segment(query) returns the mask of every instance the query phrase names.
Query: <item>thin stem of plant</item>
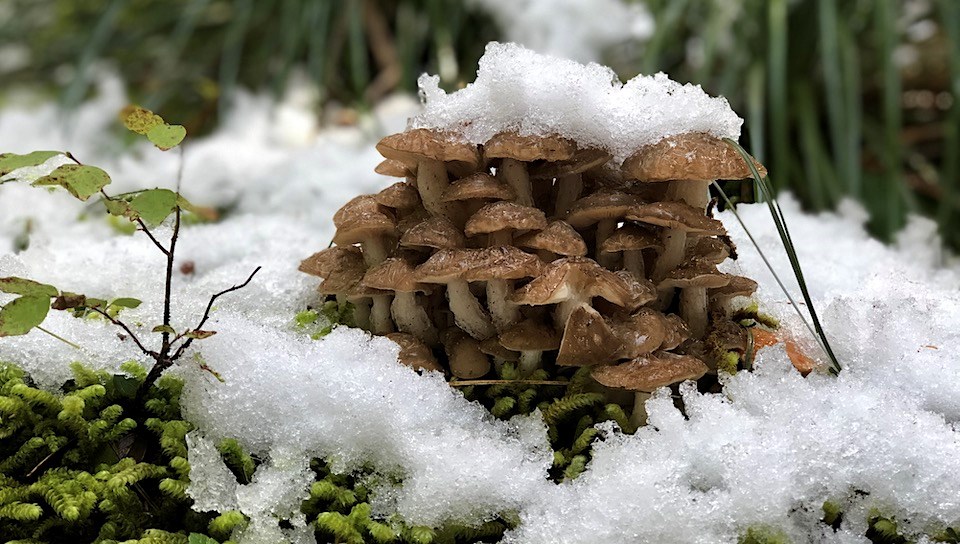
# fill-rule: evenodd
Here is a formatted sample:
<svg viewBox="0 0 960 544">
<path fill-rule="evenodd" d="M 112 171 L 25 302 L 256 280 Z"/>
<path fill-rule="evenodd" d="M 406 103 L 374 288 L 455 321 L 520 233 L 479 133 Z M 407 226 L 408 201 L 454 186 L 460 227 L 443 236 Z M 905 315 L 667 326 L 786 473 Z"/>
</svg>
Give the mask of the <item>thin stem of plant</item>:
<svg viewBox="0 0 960 544">
<path fill-rule="evenodd" d="M 82 347 L 42 327 L 38 325 L 33 328 L 39 330 L 68 345 L 75 348 L 75 349 L 82 350 Z"/>
<path fill-rule="evenodd" d="M 172 293 L 172 282 L 175 251 L 181 224 L 181 210 L 179 205 L 175 207 L 175 220 L 169 248 L 166 253 L 167 261 L 166 266 L 164 296 L 163 323 L 165 329 L 162 335 L 162 346 L 160 351 L 162 358 L 166 358 L 170 350 L 171 346 L 169 329 L 170 325 Z"/>
<path fill-rule="evenodd" d="M 93 307 L 89 307 L 90 310 L 102 316 L 113 324 L 123 329 L 135 343 L 144 354 L 156 360 L 160 356 L 157 352 L 149 350 L 143 345 L 135 333 L 123 322 L 110 315 L 106 312 L 99 308 Z"/>
</svg>

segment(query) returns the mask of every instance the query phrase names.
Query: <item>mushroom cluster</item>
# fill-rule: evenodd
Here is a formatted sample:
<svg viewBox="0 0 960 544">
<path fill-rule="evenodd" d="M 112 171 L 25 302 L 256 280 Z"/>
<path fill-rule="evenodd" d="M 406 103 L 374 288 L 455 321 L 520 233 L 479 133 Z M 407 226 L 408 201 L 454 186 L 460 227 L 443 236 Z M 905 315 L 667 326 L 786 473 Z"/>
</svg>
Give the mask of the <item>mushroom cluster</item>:
<svg viewBox="0 0 960 544">
<path fill-rule="evenodd" d="M 734 253 L 721 223 L 708 215 L 709 185 L 713 180 L 747 178 L 751 173 L 741 157 L 721 140 L 703 133 L 680 134 L 641 148 L 619 165 L 603 149 L 585 148 L 562 136 L 539 136 L 502 132 L 481 145 L 470 144 L 454 134 L 428 129 L 413 129 L 383 138 L 376 147 L 385 159 L 375 171 L 404 179 L 375 194 L 355 197 L 336 213 L 334 245 L 304 260 L 300 270 L 323 278 L 318 292 L 354 304 L 356 323 L 377 335 L 388 335 L 402 346 L 401 361 L 419 368 L 443 369 L 460 379 L 482 378 L 496 365 L 514 361 L 523 374 L 548 365 L 588 366 L 599 385 L 636 391 L 635 422 L 644 421 L 643 402 L 655 388 L 706 375 L 717 367 L 710 345 L 737 346 L 729 305 L 733 297 L 752 294 L 757 285 L 749 279 L 718 272 L 717 265 Z"/>
</svg>

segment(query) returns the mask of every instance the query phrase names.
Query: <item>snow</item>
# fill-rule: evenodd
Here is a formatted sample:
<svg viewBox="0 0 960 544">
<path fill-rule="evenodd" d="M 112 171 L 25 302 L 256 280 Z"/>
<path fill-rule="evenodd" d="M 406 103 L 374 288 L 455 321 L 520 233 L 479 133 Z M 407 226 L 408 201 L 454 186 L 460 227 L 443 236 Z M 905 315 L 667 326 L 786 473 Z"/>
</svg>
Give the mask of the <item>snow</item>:
<svg viewBox="0 0 960 544">
<path fill-rule="evenodd" d="M 684 390 L 685 418 L 661 392 L 647 403 L 651 426 L 629 437 L 608 426 L 584 475 L 560 486 L 545 479 L 551 457 L 538 415 L 499 422 L 451 389 L 437 375 L 421 377 L 395 363 L 396 345 L 341 327 L 323 340 L 313 342 L 290 326 L 294 313 L 313 300 L 314 280 L 295 271 L 300 259 L 327 245 L 332 233 L 331 212 L 352 196 L 392 184 L 371 174 L 378 157 L 370 150 L 379 136 L 401 125 L 412 101 L 398 98 L 356 128 L 308 130 L 283 115 L 258 96 L 238 103 L 233 122 L 187 146 L 183 188 L 198 204 L 233 206 L 233 213 L 218 223 L 185 227 L 176 265 L 193 262 L 194 273 L 175 276 L 175 327 L 196 323 L 210 294 L 242 281 L 257 266 L 265 266 L 249 287 L 221 298 L 208 328 L 219 332 L 192 349 L 227 380 L 222 384 L 197 368 L 191 353 L 175 371 L 186 379 L 183 408 L 199 429 L 190 435 L 192 475 L 204 477 L 188 491 L 206 507 L 236 507 L 255 519 L 240 542 L 312 541 L 293 507 L 308 489 L 307 458 L 325 456 L 336 470 L 352 471 L 367 463 L 382 474 L 402 477 L 401 484 L 373 486 L 376 513 L 399 512 L 409 523 L 480 522 L 504 511 L 517 511 L 523 523 L 505 538 L 514 543 L 657 541 L 732 542 L 751 525 L 783 530 L 796 542 L 861 542 L 870 509 L 896 519 L 910 535 L 928 534 L 960 520 L 960 329 L 960 267 L 942 254 L 931 222 L 913 217 L 895 246 L 886 247 L 867 236 L 863 209 L 846 202 L 837 213 L 806 215 L 789 195 L 780 200 L 815 302 L 844 370 L 836 379 L 820 372 L 801 379 L 778 347 L 762 351 L 756 371 L 729 378 L 721 395 Z M 159 314 L 162 259 L 142 235 L 122 236 L 63 194 L 6 184 L 0 187 L 0 275 L 24 276 L 100 297 L 138 296 L 145 304 L 122 314 L 146 339 Z M 175 180 L 178 156 L 137 145 L 119 160 L 109 158 L 118 148 L 109 125 L 124 99 L 107 93 L 85 106 L 73 136 L 54 131 L 53 109 L 0 111 L 1 150 L 68 149 L 113 174 L 117 191 Z M 85 347 L 80 352 L 39 332 L 0 340 L 0 360 L 18 362 L 51 389 L 67 376 L 72 360 L 114 370 L 136 352 L 101 320 L 77 320 L 54 311 L 44 326 Z M 724 267 L 756 278 L 763 309 L 777 316 L 812 356 L 819 355 L 736 221 L 727 213 L 721 217 L 739 247 L 740 259 Z M 249 485 L 230 485 L 211 444 L 230 435 L 267 460 Z M 765 207 L 743 205 L 740 213 L 783 279 L 792 277 Z M 824 529 L 816 521 L 825 500 L 837 501 L 846 513 L 840 532 Z M 561 63 L 560 73 L 600 79 L 603 69 Z M 33 219 L 29 248 L 16 254 L 12 245 L 27 218 Z M 279 528 L 276 517 L 290 519 L 293 529 Z M 521 111 L 522 102 L 508 102 L 503 110 Z M 546 122 L 528 111 L 532 124 Z"/>
<path fill-rule="evenodd" d="M 680 85 L 661 72 L 652 76 L 639 75 L 623 84 L 610 68 L 593 63 L 586 64 L 536 53 L 515 44 L 491 42 L 480 60 L 476 80 L 464 88 L 448 94 L 439 87 L 439 76 L 423 75 L 419 78 L 420 93 L 424 103 L 424 112 L 411 121 L 414 128 L 431 128 L 450 131 L 473 143 L 483 143 L 499 132 L 517 131 L 521 134 L 559 134 L 574 140 L 584 147 L 600 147 L 609 151 L 617 165 L 642 146 L 655 143 L 666 137 L 687 132 L 705 132 L 720 138 L 738 139 L 743 120 L 734 113 L 725 98 L 708 96 L 699 85 Z"/>
</svg>

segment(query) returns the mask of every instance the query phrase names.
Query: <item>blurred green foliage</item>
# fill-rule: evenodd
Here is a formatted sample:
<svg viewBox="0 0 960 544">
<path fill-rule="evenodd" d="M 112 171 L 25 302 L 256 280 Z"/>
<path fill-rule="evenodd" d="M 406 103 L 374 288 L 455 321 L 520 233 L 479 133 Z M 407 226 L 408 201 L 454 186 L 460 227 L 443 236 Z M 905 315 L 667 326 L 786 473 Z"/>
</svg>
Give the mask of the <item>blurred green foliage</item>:
<svg viewBox="0 0 960 544">
<path fill-rule="evenodd" d="M 644 0 L 656 22 L 654 35 L 646 42 L 612 46 L 603 59 L 624 77 L 663 70 L 676 80 L 700 83 L 710 94 L 723 94 L 746 120 L 743 144 L 767 165 L 777 188 L 790 187 L 810 209 L 829 209 L 846 195 L 860 200 L 871 213 L 871 231 L 887 240 L 903 226 L 907 212 L 921 212 L 937 219 L 942 233 L 953 248 L 960 248 L 960 5 L 953 0 Z M 238 86 L 282 92 L 294 68 L 299 68 L 323 90 L 323 99 L 363 109 L 395 89 L 414 91 L 416 76 L 423 71 L 440 74 L 449 89 L 470 81 L 486 41 L 502 37 L 489 18 L 456 0 L 4 0 L 0 12 L 0 42 L 25 44 L 28 54 L 1 75 L 6 85 L 41 82 L 55 88 L 65 108 L 74 107 L 89 93 L 97 59 L 107 59 L 118 68 L 138 101 L 162 114 L 186 120 L 187 130 L 196 135 L 213 126 L 226 100 Z"/>
</svg>

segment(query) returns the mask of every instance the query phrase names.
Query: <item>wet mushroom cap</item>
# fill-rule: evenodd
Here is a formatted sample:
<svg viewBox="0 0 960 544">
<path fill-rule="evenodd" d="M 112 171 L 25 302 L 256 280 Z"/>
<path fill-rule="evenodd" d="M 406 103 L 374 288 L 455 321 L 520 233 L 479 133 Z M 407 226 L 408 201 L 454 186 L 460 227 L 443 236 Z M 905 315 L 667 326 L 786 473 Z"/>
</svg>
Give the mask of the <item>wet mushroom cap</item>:
<svg viewBox="0 0 960 544">
<path fill-rule="evenodd" d="M 686 133 L 665 138 L 654 144 L 642 147 L 624 161 L 622 168 L 623 175 L 630 179 L 646 182 L 674 181 L 678 180 L 705 181 L 749 178 L 753 175 L 738 152 L 724 141 L 706 133 Z M 758 162 L 754 160 L 754 164 L 762 177 L 767 170 Z"/>
<path fill-rule="evenodd" d="M 577 150 L 571 159 L 545 162 L 531 166 L 530 171 L 531 178 L 540 179 L 551 179 L 574 174 L 578 174 L 597 167 L 609 161 L 611 157 L 609 153 L 601 149 L 591 148 Z"/>
<path fill-rule="evenodd" d="M 691 288 L 700 287 L 709 289 L 721 287 L 728 285 L 732 276 L 718 271 L 715 265 L 704 261 L 695 260 L 685 262 L 678 268 L 670 272 L 665 279 L 661 281 L 658 287 L 665 288 Z"/>
<path fill-rule="evenodd" d="M 552 328 L 542 323 L 529 319 L 520 322 L 503 332 L 499 337 L 499 342 L 505 349 L 516 351 L 548 351 L 560 349 L 560 338 Z"/>
<path fill-rule="evenodd" d="M 708 237 L 701 237 L 694 246 L 687 248 L 686 256 L 687 260 L 697 259 L 706 262 L 714 264 L 719 264 L 726 260 L 730 254 L 729 247 L 722 241 L 716 238 Z"/>
<path fill-rule="evenodd" d="M 604 386 L 642 392 L 651 392 L 661 387 L 688 380 L 696 380 L 703 376 L 709 369 L 704 363 L 695 357 L 662 352 L 652 355 L 640 357 L 618 365 L 594 367 L 591 371 L 592 377 Z"/>
<path fill-rule="evenodd" d="M 665 351 L 671 350 L 679 346 L 691 337 L 691 333 L 686 323 L 678 316 L 674 314 L 661 315 L 661 317 L 665 332 L 664 338 L 661 344 L 661 349 Z"/>
<path fill-rule="evenodd" d="M 385 213 L 372 195 L 364 195 L 353 199 L 335 213 L 333 220 L 337 230 L 333 240 L 335 244 L 342 245 L 358 243 L 368 238 L 388 235 L 392 236 L 396 234 L 396 224 L 394 218 Z"/>
<path fill-rule="evenodd" d="M 586 255 L 588 251 L 586 244 L 581 236 L 574 228 L 564 221 L 555 220 L 544 229 L 538 232 L 527 233 L 515 239 L 514 244 L 520 247 L 547 251 L 564 256 L 575 256 L 582 257 Z"/>
<path fill-rule="evenodd" d="M 411 169 L 415 169 L 420 159 L 431 159 L 443 162 L 449 162 L 456 161 L 469 164 L 475 168 L 479 166 L 480 160 L 479 153 L 476 146 L 460 139 L 455 135 L 425 128 L 409 130 L 388 136 L 380 140 L 376 148 L 385 158 L 399 161 Z"/>
<path fill-rule="evenodd" d="M 557 365 L 570 366 L 587 366 L 600 365 L 618 360 L 617 356 L 624 348 L 622 339 L 616 335 L 599 312 L 588 306 L 581 306 L 572 312 L 564 325 L 564 331 L 556 361 Z"/>
<path fill-rule="evenodd" d="M 757 290 L 758 286 L 757 282 L 749 278 L 733 275 L 728 276 L 729 283 L 724 286 L 711 290 L 711 297 L 718 298 L 732 298 L 738 296 L 750 296 Z"/>
<path fill-rule="evenodd" d="M 402 162 L 398 160 L 390 159 L 385 159 L 378 164 L 375 168 L 375 172 L 379 174 L 391 177 L 407 177 L 415 175 L 415 169 L 412 169 Z"/>
<path fill-rule="evenodd" d="M 718 236 L 726 233 L 722 223 L 715 219 L 705 216 L 702 211 L 687 204 L 679 202 L 656 202 L 639 206 L 625 214 L 625 218 L 630 220 L 707 236 Z"/>
<path fill-rule="evenodd" d="M 426 286 L 416 281 L 414 267 L 408 262 L 399 258 L 389 258 L 382 263 L 368 270 L 360 283 L 365 287 L 388 291 L 403 292 L 418 292 L 427 293 L 430 289 Z"/>
<path fill-rule="evenodd" d="M 544 264 L 535 256 L 511 246 L 476 249 L 446 249 L 438 251 L 416 269 L 417 281 L 424 283 L 445 283 L 456 280 L 471 281 L 485 281 L 493 279 L 517 279 L 540 276 Z"/>
<path fill-rule="evenodd" d="M 566 215 L 565 221 L 577 229 L 585 228 L 600 221 L 610 219 L 619 219 L 638 206 L 644 203 L 638 196 L 610 189 L 602 189 L 575 201 Z"/>
<path fill-rule="evenodd" d="M 413 185 L 403 182 L 398 182 L 382 190 L 374 196 L 375 201 L 382 206 L 390 208 L 404 210 L 414 208 L 420 205 L 421 201 L 418 191 Z"/>
<path fill-rule="evenodd" d="M 512 200 L 516 199 L 516 193 L 513 188 L 487 173 L 479 172 L 463 178 L 451 184 L 443 193 L 443 201 L 448 202 L 475 199 Z"/>
<path fill-rule="evenodd" d="M 648 230 L 633 224 L 626 224 L 618 229 L 609 237 L 602 242 L 601 247 L 601 252 L 608 253 L 653 248 L 662 249 L 662 244 L 656 234 Z"/>
<path fill-rule="evenodd" d="M 318 252 L 303 260 L 297 270 L 305 273 L 323 278 L 327 277 L 331 272 L 342 269 L 348 269 L 356 267 L 365 268 L 364 262 L 360 248 L 352 245 L 345 246 L 334 246 Z"/>
<path fill-rule="evenodd" d="M 437 361 L 429 347 L 424 343 L 411 334 L 394 332 L 384 336 L 400 346 L 398 361 L 402 364 L 415 370 L 444 371 L 444 369 Z"/>
<path fill-rule="evenodd" d="M 400 246 L 409 247 L 425 247 L 437 249 L 460 248 L 465 246 L 466 240 L 462 233 L 451 221 L 441 216 L 433 216 L 415 225 L 404 232 L 400 239 Z"/>
<path fill-rule="evenodd" d="M 577 148 L 576 143 L 572 140 L 553 135 L 544 136 L 536 135 L 522 136 L 515 132 L 503 132 L 495 135 L 483 145 L 484 156 L 488 158 L 509 158 L 524 162 L 531 162 L 536 160 L 557 161 L 569 160 L 574 157 Z"/>
<path fill-rule="evenodd" d="M 465 233 L 468 237 L 507 229 L 514 230 L 541 230 L 546 228 L 548 224 L 543 211 L 533 207 L 520 205 L 514 202 L 502 201 L 486 205 L 469 218 L 465 227 Z"/>
<path fill-rule="evenodd" d="M 667 332 L 662 314 L 649 308 L 643 308 L 637 313 L 625 316 L 621 315 L 607 320 L 608 324 L 615 335 L 621 339 L 623 347 L 616 355 L 620 359 L 630 359 L 651 353 L 661 347 Z"/>
<path fill-rule="evenodd" d="M 601 297 L 622 307 L 629 307 L 635 304 L 637 292 L 633 282 L 628 282 L 626 277 L 619 275 L 604 268 L 591 259 L 583 257 L 567 257 L 548 264 L 542 273 L 529 283 L 516 290 L 510 298 L 511 302 L 524 305 L 536 305 L 555 304 L 567 299 L 575 292 L 586 298 Z"/>
</svg>

